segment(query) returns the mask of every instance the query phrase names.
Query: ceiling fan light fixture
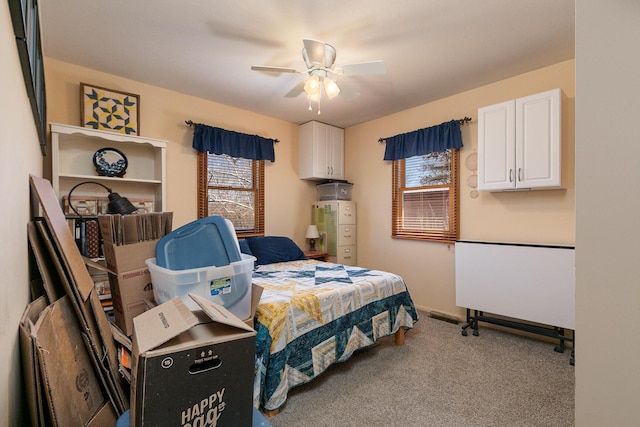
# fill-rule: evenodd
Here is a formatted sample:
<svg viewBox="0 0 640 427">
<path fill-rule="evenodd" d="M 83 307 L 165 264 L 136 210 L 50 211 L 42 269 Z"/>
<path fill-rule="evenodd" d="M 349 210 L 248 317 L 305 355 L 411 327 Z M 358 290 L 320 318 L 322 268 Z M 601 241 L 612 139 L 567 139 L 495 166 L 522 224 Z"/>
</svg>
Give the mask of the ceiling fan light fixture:
<svg viewBox="0 0 640 427">
<path fill-rule="evenodd" d="M 320 81 L 318 77 L 314 75 L 309 77 L 305 83 L 304 87 L 304 91 L 306 92 L 308 97 L 312 97 L 320 94 Z"/>
<path fill-rule="evenodd" d="M 317 102 L 319 101 L 321 96 L 321 92 L 319 90 L 316 92 L 311 94 L 307 93 L 307 99 L 310 101 Z"/>
<path fill-rule="evenodd" d="M 303 39 L 302 57 L 306 65 L 306 70 L 297 70 L 293 68 L 268 66 L 263 65 L 251 66 L 252 70 L 268 72 L 285 73 L 305 73 L 309 76 L 304 82 L 300 82 L 285 95 L 286 98 L 295 98 L 305 92 L 310 104 L 310 111 L 312 101 L 319 103 L 323 90 L 329 100 L 340 94 L 343 99 L 348 100 L 359 96 L 358 92 L 347 85 L 340 88 L 334 79 L 330 78 L 329 73 L 333 76 L 340 75 L 362 75 L 385 74 L 386 68 L 383 60 L 338 65 L 335 64 L 336 50 L 332 45 L 318 40 L 308 39 Z"/>
<path fill-rule="evenodd" d="M 328 77 L 323 80 L 323 84 L 324 88 L 326 94 L 329 99 L 332 99 L 340 93 L 340 89 L 336 82 L 330 78 L 329 79 Z"/>
</svg>

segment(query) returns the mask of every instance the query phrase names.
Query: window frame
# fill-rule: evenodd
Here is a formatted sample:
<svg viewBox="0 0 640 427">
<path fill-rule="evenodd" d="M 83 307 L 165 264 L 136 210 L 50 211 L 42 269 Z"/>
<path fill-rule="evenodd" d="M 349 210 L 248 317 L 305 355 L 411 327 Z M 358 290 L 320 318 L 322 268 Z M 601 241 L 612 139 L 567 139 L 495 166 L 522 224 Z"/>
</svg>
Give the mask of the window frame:
<svg viewBox="0 0 640 427">
<path fill-rule="evenodd" d="M 252 170 L 253 184 L 251 189 L 235 187 L 212 186 L 208 184 L 208 164 L 209 156 L 218 156 L 207 152 L 198 152 L 198 163 L 197 172 L 198 183 L 197 188 L 198 200 L 197 213 L 199 218 L 210 216 L 208 210 L 208 190 L 212 189 L 250 191 L 254 192 L 254 221 L 255 227 L 251 230 L 246 230 L 236 229 L 236 234 L 238 238 L 244 238 L 254 236 L 264 236 L 264 190 L 265 184 L 264 173 L 265 169 L 264 160 L 250 160 L 252 165 Z"/>
<path fill-rule="evenodd" d="M 31 107 L 35 125 L 37 132 L 42 156 L 47 156 L 46 93 L 44 66 L 38 0 L 9 0 L 9 6 L 23 77 Z"/>
<path fill-rule="evenodd" d="M 455 242 L 459 237 L 459 149 L 451 149 L 451 159 L 449 167 L 450 184 L 445 184 L 431 185 L 415 187 L 405 187 L 406 170 L 405 167 L 405 159 L 393 160 L 392 166 L 392 238 L 401 239 L 429 241 L 449 243 Z M 421 190 L 436 190 L 446 188 L 449 192 L 449 213 L 448 230 L 411 230 L 403 228 L 403 196 L 405 192 L 413 192 Z"/>
</svg>

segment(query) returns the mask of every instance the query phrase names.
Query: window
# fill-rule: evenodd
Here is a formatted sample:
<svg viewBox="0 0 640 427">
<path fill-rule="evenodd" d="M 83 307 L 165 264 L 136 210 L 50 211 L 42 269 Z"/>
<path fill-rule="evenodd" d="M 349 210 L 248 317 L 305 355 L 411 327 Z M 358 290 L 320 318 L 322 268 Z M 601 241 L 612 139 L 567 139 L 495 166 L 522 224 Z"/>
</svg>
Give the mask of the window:
<svg viewBox="0 0 640 427">
<path fill-rule="evenodd" d="M 259 161 L 214 154 L 198 152 L 198 218 L 214 215 L 220 215 L 232 221 L 236 230 L 237 237 L 245 237 L 264 234 L 264 161 Z"/>
<path fill-rule="evenodd" d="M 392 230 L 392 238 L 398 238 L 450 242 L 454 242 L 458 236 L 458 164 L 459 152 L 455 149 L 450 149 L 445 151 L 393 161 Z"/>
</svg>

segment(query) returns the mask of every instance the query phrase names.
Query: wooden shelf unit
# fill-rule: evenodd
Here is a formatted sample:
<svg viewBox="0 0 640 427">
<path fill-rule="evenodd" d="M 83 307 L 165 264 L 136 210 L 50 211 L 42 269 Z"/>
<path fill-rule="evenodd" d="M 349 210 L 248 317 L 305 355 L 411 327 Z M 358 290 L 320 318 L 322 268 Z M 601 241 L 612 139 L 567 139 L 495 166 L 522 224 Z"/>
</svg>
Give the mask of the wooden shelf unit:
<svg viewBox="0 0 640 427">
<path fill-rule="evenodd" d="M 60 201 L 74 185 L 87 181 L 93 181 L 105 185 L 124 197 L 138 199 L 154 199 L 154 211 L 166 211 L 166 141 L 131 135 L 126 135 L 107 131 L 103 131 L 63 124 L 51 123 L 52 159 L 51 170 L 52 174 L 51 179 L 52 186 Z M 96 171 L 93 164 L 93 156 L 96 151 L 106 147 L 116 148 L 125 154 L 129 163 L 124 177 L 112 177 L 100 176 Z M 74 195 L 95 195 L 99 197 L 107 197 L 107 192 L 98 186 L 84 185 L 74 190 Z"/>
</svg>

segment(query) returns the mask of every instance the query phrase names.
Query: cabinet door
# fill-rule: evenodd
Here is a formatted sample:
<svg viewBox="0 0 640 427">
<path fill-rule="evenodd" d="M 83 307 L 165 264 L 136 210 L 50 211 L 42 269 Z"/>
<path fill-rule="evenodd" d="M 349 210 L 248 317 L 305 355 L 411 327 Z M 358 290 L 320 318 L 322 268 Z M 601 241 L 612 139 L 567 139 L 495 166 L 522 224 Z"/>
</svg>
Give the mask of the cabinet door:
<svg viewBox="0 0 640 427">
<path fill-rule="evenodd" d="M 560 88 L 518 99 L 516 99 L 516 168 L 517 188 L 557 187 L 561 185 L 560 169 L 561 155 L 561 105 Z"/>
<path fill-rule="evenodd" d="M 327 166 L 327 170 L 331 179 L 344 179 L 344 130 L 340 128 L 330 127 L 329 132 L 329 140 L 327 145 L 328 151 L 327 160 L 328 158 Z"/>
<path fill-rule="evenodd" d="M 478 190 L 498 190 L 515 188 L 515 100 L 504 102 L 478 109 Z"/>
<path fill-rule="evenodd" d="M 313 176 L 330 178 L 330 167 L 331 155 L 330 138 L 331 136 L 329 127 L 318 123 L 314 126 L 313 157 Z"/>
</svg>

